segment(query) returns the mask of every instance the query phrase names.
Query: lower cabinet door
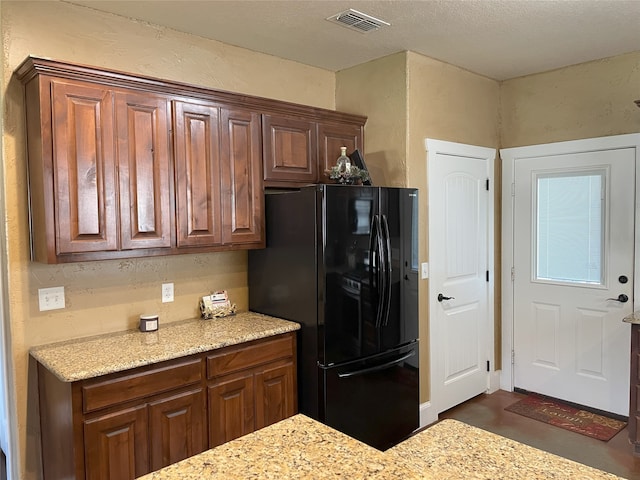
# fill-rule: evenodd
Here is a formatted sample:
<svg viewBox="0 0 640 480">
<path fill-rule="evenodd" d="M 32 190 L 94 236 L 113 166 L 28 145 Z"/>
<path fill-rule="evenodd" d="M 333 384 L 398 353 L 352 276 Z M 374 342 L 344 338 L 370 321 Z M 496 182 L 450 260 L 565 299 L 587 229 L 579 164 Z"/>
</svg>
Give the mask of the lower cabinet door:
<svg viewBox="0 0 640 480">
<path fill-rule="evenodd" d="M 294 401 L 295 397 L 294 370 L 292 363 L 283 364 L 279 363 L 271 366 L 267 365 L 262 371 L 256 374 L 256 430 L 278 422 L 295 414 L 296 408 Z"/>
<path fill-rule="evenodd" d="M 227 376 L 221 379 L 214 385 L 208 387 L 209 414 L 209 447 L 214 447 L 252 432 L 255 428 L 253 374 L 248 373 Z"/>
<path fill-rule="evenodd" d="M 205 402 L 202 388 L 174 395 L 149 403 L 150 470 L 154 471 L 206 450 Z"/>
<path fill-rule="evenodd" d="M 640 389 L 640 325 L 634 324 L 631 327 L 631 354 L 630 377 L 630 402 L 628 427 L 629 435 L 629 439 L 633 446 L 635 455 L 640 457 L 640 399 L 639 395 Z"/>
<path fill-rule="evenodd" d="M 145 404 L 102 416 L 84 421 L 85 452 L 85 468 L 87 480 L 130 480 L 149 472 L 148 435 L 147 408 Z"/>
</svg>

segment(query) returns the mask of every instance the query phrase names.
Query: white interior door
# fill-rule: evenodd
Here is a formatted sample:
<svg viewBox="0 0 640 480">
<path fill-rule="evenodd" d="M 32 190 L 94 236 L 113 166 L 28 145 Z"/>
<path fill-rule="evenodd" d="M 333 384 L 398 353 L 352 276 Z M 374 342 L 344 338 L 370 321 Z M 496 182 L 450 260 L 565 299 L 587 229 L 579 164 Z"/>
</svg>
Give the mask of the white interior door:
<svg viewBox="0 0 640 480">
<path fill-rule="evenodd" d="M 429 254 L 430 276 L 429 282 L 431 369 L 431 402 L 439 413 L 482 393 L 488 389 L 488 365 L 493 351 L 489 344 L 493 339 L 492 301 L 489 275 L 492 244 L 493 193 L 488 190 L 496 150 L 427 139 L 429 190 Z"/>
<path fill-rule="evenodd" d="M 621 319 L 633 311 L 635 148 L 536 156 L 518 159 L 515 163 L 514 183 L 513 310 L 514 387 L 520 388 L 622 415 L 628 414 L 630 328 Z"/>
</svg>

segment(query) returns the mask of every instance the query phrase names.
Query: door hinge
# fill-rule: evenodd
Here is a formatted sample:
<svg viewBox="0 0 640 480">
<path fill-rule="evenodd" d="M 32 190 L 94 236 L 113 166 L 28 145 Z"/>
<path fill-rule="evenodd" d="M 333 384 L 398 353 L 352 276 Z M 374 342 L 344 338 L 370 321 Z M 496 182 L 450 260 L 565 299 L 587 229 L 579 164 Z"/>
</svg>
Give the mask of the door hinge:
<svg viewBox="0 0 640 480">
<path fill-rule="evenodd" d="M 487 270 L 486 273 L 486 282 L 489 282 L 489 278 L 490 278 L 489 274 L 489 270 Z"/>
<path fill-rule="evenodd" d="M 512 183 L 511 186 L 511 196 L 515 196 L 515 183 Z"/>
<path fill-rule="evenodd" d="M 513 349 L 511 352 L 511 364 L 512 366 L 515 365 L 515 352 Z"/>
<path fill-rule="evenodd" d="M 511 267 L 511 281 L 514 282 L 515 276 L 515 271 L 514 267 Z"/>
<path fill-rule="evenodd" d="M 486 180 L 486 190 L 489 191 L 489 186 L 490 182 L 488 178 Z"/>
<path fill-rule="evenodd" d="M 486 363 L 487 371 L 488 372 L 490 372 L 490 362 L 488 359 Z"/>
</svg>

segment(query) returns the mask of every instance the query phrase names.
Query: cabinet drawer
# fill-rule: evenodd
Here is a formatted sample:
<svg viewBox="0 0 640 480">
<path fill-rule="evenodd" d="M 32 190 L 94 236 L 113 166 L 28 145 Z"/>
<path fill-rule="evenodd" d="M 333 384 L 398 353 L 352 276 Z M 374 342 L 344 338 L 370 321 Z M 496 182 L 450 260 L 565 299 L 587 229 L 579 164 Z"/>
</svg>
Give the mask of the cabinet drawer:
<svg viewBox="0 0 640 480">
<path fill-rule="evenodd" d="M 262 340 L 252 344 L 244 344 L 226 348 L 219 353 L 211 355 L 207 357 L 207 377 L 211 378 L 262 364 L 276 359 L 293 356 L 293 337 L 290 333 L 274 339 L 266 340 Z"/>
<path fill-rule="evenodd" d="M 153 395 L 199 382 L 202 380 L 201 358 L 196 358 L 144 371 L 119 376 L 95 383 L 88 384 L 82 386 L 83 404 L 83 409 L 85 413 L 109 406 Z"/>
</svg>

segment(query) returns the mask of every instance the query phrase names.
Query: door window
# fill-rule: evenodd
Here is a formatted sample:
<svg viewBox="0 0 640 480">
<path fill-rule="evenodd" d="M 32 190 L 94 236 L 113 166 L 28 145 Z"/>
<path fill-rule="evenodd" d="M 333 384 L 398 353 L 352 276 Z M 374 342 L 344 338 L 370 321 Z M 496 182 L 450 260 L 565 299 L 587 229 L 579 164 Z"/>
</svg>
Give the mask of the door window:
<svg viewBox="0 0 640 480">
<path fill-rule="evenodd" d="M 536 246 L 534 264 L 534 281 L 591 285 L 604 285 L 604 253 L 606 169 L 585 171 L 556 173 L 540 173 L 535 175 L 535 217 L 534 224 Z"/>
</svg>

